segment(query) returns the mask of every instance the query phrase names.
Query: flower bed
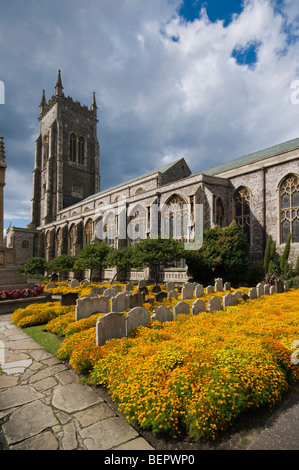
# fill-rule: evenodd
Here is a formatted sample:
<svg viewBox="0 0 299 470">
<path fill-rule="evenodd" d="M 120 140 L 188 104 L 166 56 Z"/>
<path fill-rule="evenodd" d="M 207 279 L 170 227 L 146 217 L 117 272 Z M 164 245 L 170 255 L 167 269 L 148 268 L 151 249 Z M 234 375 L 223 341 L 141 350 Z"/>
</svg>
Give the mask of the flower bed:
<svg viewBox="0 0 299 470">
<path fill-rule="evenodd" d="M 94 326 L 100 313 L 75 323 L 73 306 L 61 309 L 55 304 L 56 315 L 53 311 L 53 304 L 30 306 L 41 310 L 37 315 L 41 321 L 49 310 L 48 330 L 65 337 L 58 354 L 60 360 L 68 360 L 75 372 L 88 375 L 92 384 L 105 386 L 129 422 L 156 433 L 178 438 L 186 434 L 195 438 L 213 438 L 246 410 L 264 406 L 272 406 L 280 400 L 284 392 L 299 379 L 298 365 L 291 363 L 291 343 L 299 339 L 299 290 L 291 290 L 286 293 L 260 297 L 255 300 L 240 301 L 236 306 L 212 313 L 207 312 L 196 315 L 178 315 L 172 322 L 160 323 L 152 320 L 147 326 L 134 329 L 128 338 L 110 340 L 102 347 L 96 346 Z M 30 315 L 26 315 L 21 312 L 15 312 L 14 319 L 21 326 Z M 164 299 L 163 304 L 171 307 L 181 299 L 176 300 Z M 161 304 L 146 305 L 151 311 Z M 203 300 L 208 301 L 209 296 L 203 295 Z M 194 299 L 185 301 L 191 304 Z"/>
</svg>

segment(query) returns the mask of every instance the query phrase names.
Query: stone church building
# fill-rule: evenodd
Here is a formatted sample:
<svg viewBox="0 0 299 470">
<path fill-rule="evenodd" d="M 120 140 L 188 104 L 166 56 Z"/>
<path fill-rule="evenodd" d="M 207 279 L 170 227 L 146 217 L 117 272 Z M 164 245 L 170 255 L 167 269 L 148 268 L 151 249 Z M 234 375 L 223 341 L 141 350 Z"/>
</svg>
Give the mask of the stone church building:
<svg viewBox="0 0 299 470">
<path fill-rule="evenodd" d="M 26 228 L 9 227 L 6 237 L 7 245 L 15 248 L 15 264 L 21 264 L 30 256 L 40 256 L 50 260 L 62 254 L 76 255 L 84 246 L 101 239 L 111 246 L 122 247 L 152 235 L 170 236 L 188 242 L 194 240 L 196 228 L 205 229 L 216 225 L 225 226 L 236 220 L 246 235 L 250 244 L 252 261 L 262 260 L 267 239 L 270 234 L 276 242 L 278 255 L 282 253 L 288 234 L 292 234 L 290 261 L 295 262 L 299 253 L 299 138 L 227 162 L 192 174 L 184 158 L 101 192 L 99 170 L 100 148 L 97 136 L 97 107 L 94 93 L 90 108 L 64 95 L 61 75 L 59 70 L 54 96 L 48 102 L 43 91 L 40 107 L 40 132 L 36 144 L 33 178 L 32 221 Z M 161 273 L 161 281 L 171 280 L 181 282 L 187 279 L 184 261 L 179 259 L 176 264 L 166 268 Z M 127 279 L 134 280 L 145 277 L 148 273 L 134 271 L 127 274 Z M 114 270 L 107 270 L 102 273 L 102 279 L 110 280 Z"/>
</svg>

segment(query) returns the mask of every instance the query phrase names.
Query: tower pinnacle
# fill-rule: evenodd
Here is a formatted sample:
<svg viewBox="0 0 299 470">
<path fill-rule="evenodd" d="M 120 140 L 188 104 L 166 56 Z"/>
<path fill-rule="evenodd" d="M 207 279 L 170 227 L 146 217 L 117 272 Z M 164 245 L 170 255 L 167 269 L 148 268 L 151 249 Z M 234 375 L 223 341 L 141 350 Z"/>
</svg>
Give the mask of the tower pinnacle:
<svg viewBox="0 0 299 470">
<path fill-rule="evenodd" d="M 57 82 L 55 88 L 55 92 L 56 96 L 62 96 L 63 94 L 63 88 L 61 76 L 61 71 L 59 68 L 58 73 L 58 77 Z"/>
<path fill-rule="evenodd" d="M 93 112 L 96 117 L 97 114 L 97 110 L 98 108 L 96 102 L 95 96 L 95 92 L 93 92 L 93 97 L 92 101 L 91 108 L 90 108 L 92 112 Z"/>
</svg>

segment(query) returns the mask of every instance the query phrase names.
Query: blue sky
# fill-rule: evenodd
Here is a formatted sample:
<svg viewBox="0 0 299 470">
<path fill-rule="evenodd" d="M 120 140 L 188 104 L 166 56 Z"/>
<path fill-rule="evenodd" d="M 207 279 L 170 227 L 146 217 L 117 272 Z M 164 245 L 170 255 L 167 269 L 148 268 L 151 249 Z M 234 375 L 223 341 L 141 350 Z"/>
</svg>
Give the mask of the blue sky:
<svg viewBox="0 0 299 470">
<path fill-rule="evenodd" d="M 0 79 L 5 85 L 5 104 L 0 104 L 0 134 L 5 138 L 7 169 L 4 206 L 5 212 L 5 228 L 10 224 L 21 227 L 30 220 L 35 143 L 39 133 L 39 106 L 44 88 L 47 100 L 53 95 L 58 69 L 61 69 L 65 94 L 89 106 L 95 90 L 99 113 L 98 136 L 101 148 L 100 172 L 103 190 L 164 165 L 181 157 L 185 158 L 192 172 L 198 172 L 212 166 L 299 136 L 298 120 L 299 108 L 290 101 L 292 82 L 299 79 L 299 0 L 249 0 L 239 1 L 209 0 L 205 1 L 187 0 L 79 0 L 0 0 Z"/>
</svg>

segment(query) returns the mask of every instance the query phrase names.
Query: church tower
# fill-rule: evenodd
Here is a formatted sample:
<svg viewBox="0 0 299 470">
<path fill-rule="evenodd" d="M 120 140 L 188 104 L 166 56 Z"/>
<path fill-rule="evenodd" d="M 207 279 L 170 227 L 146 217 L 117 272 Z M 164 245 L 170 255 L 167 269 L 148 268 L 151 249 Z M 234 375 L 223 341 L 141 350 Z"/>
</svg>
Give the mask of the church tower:
<svg viewBox="0 0 299 470">
<path fill-rule="evenodd" d="M 36 142 L 35 161 L 35 167 L 33 173 L 33 190 L 31 227 L 39 227 L 50 223 L 55 220 L 59 211 L 88 197 L 100 191 L 99 158 L 100 149 L 97 134 L 97 107 L 94 92 L 90 109 L 69 97 L 64 95 L 60 69 L 59 71 L 54 94 L 47 103 L 44 89 L 41 100 L 39 121 L 40 125 L 40 133 Z"/>
</svg>

